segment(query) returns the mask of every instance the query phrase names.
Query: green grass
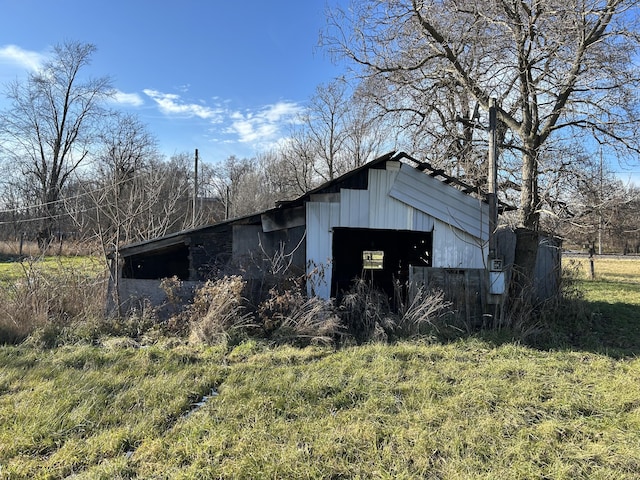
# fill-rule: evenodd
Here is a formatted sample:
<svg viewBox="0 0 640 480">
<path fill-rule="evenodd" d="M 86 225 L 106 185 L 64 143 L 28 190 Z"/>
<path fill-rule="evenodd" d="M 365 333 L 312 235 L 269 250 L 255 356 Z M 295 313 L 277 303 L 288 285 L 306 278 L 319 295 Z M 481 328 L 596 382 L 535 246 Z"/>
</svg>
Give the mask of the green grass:
<svg viewBox="0 0 640 480">
<path fill-rule="evenodd" d="M 636 257 L 621 258 L 617 257 L 601 257 L 595 256 L 595 280 L 589 279 L 589 261 L 585 258 L 570 258 L 563 261 L 565 267 L 577 274 L 577 286 L 585 301 L 585 308 L 582 316 L 563 325 L 561 320 L 558 328 L 566 330 L 566 334 L 570 337 L 572 347 L 617 356 L 636 356 L 640 351 L 640 258 Z"/>
<path fill-rule="evenodd" d="M 72 271 L 81 271 L 91 274 L 96 274 L 105 271 L 106 267 L 104 261 L 95 256 L 48 256 L 46 257 L 19 259 L 14 257 L 5 257 L 4 261 L 0 261 L 0 282 L 4 283 L 13 282 L 27 278 L 34 270 L 45 271 L 50 273 Z"/>
<path fill-rule="evenodd" d="M 334 350 L 329 348 L 271 348 L 251 340 L 233 348 L 189 346 L 175 340 L 140 348 L 125 339 L 106 339 L 99 345 L 79 345 L 45 349 L 24 345 L 0 347 L 0 479 L 209 479 L 305 478 L 310 479 L 638 479 L 640 470 L 640 337 L 640 282 L 620 271 L 613 271 L 611 279 L 578 280 L 586 299 L 584 315 L 563 325 L 571 341 L 543 351 L 515 343 L 497 343 L 470 338 L 446 344 L 411 342 L 388 345 L 376 344 Z"/>
<path fill-rule="evenodd" d="M 597 256 L 593 258 L 595 279 L 599 281 L 614 282 L 631 283 L 640 284 L 640 257 L 628 256 L 630 257 L 619 257 Z M 564 263 L 576 266 L 581 277 L 585 279 L 590 277 L 590 260 L 584 256 L 565 259 Z"/>
<path fill-rule="evenodd" d="M 594 281 L 582 280 L 579 285 L 585 294 L 585 298 L 590 302 L 599 302 L 611 304 L 623 304 L 640 306 L 640 283 L 632 283 L 620 281 Z"/>
<path fill-rule="evenodd" d="M 170 428 L 192 403 L 220 382 L 224 368 L 219 350 L 204 351 L 179 349 L 164 350 L 157 348 L 138 350 L 122 348 L 113 349 L 87 346 L 38 351 L 25 346 L 0 348 L 0 478 L 60 478 L 98 466 L 118 462 L 128 452 L 147 440 L 156 438 Z"/>
<path fill-rule="evenodd" d="M 0 349 L 0 478 L 177 478 L 332 478 L 561 479 L 636 478 L 640 467 L 640 359 L 617 360 L 605 355 L 576 352 L 543 352 L 516 345 L 495 346 L 474 339 L 447 345 L 398 344 L 393 346 L 372 345 L 336 351 L 318 348 L 296 349 L 289 347 L 268 350 L 250 342 L 226 354 L 220 349 L 196 349 L 192 347 L 133 349 L 83 346 L 37 351 L 23 346 Z M 187 415 L 196 400 L 213 388 L 217 394 Z"/>
</svg>

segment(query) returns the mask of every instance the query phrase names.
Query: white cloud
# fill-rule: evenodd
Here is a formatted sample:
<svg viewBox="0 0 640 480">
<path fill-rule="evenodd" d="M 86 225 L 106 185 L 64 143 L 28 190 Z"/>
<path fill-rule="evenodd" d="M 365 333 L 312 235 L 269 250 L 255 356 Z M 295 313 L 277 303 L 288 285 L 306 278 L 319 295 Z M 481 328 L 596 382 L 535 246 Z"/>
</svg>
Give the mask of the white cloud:
<svg viewBox="0 0 640 480">
<path fill-rule="evenodd" d="M 286 135 L 284 126 L 298 122 L 305 109 L 298 103 L 284 101 L 262 107 L 240 111 L 229 108 L 230 100 L 223 100 L 218 97 L 210 99 L 211 107 L 205 101 L 191 102 L 186 102 L 181 94 L 173 93 L 166 93 L 151 89 L 144 89 L 144 94 L 153 100 L 161 112 L 166 115 L 186 119 L 196 117 L 206 120 L 211 124 L 209 131 L 209 141 L 218 145 L 224 144 L 229 145 L 235 144 L 237 148 L 241 148 L 240 143 L 244 145 L 243 149 L 249 148 L 255 150 L 277 144 Z"/>
<path fill-rule="evenodd" d="M 0 61 L 4 61 L 15 64 L 21 67 L 31 70 L 38 70 L 41 66 L 46 57 L 46 56 L 36 52 L 25 50 L 15 45 L 9 44 L 11 45 L 5 45 L 0 47 Z"/>
<path fill-rule="evenodd" d="M 232 122 L 227 132 L 237 134 L 240 142 L 245 143 L 252 143 L 271 142 L 276 141 L 281 129 L 285 124 L 295 122 L 297 117 L 303 112 L 303 108 L 295 102 L 281 102 L 267 106 L 255 113 L 251 112 L 243 113 L 239 112 L 235 112 L 230 115 Z"/>
<path fill-rule="evenodd" d="M 113 98 L 113 102 L 122 105 L 135 106 L 135 107 L 144 105 L 144 101 L 140 95 L 136 93 L 127 93 L 117 90 L 116 90 Z"/>
<path fill-rule="evenodd" d="M 203 119 L 218 120 L 222 113 L 220 110 L 193 103 L 182 103 L 180 96 L 176 94 L 164 93 L 154 90 L 146 89 L 142 91 L 156 102 L 161 112 L 168 115 L 176 115 L 188 117 L 196 116 Z"/>
</svg>

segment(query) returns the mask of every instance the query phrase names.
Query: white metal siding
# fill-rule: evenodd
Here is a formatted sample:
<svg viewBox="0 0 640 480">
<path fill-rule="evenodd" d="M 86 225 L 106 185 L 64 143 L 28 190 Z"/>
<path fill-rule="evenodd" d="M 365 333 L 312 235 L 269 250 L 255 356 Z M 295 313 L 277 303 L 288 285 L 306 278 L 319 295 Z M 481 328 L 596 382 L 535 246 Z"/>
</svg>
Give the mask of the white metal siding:
<svg viewBox="0 0 640 480">
<path fill-rule="evenodd" d="M 452 226 L 435 219 L 435 224 L 433 234 L 433 255 L 432 266 L 438 268 L 484 268 L 485 251 L 487 244 L 479 239 L 468 234 Z"/>
<path fill-rule="evenodd" d="M 366 190 L 356 190 L 342 189 L 340 195 L 340 213 L 339 226 L 358 228 L 367 228 L 369 225 L 369 192 Z"/>
<path fill-rule="evenodd" d="M 307 256 L 307 290 L 309 295 L 314 294 L 322 298 L 329 298 L 331 293 L 332 255 L 332 227 L 339 224 L 340 214 L 340 203 L 307 202 L 306 206 L 307 224 L 306 246 Z"/>
<path fill-rule="evenodd" d="M 413 224 L 413 209 L 408 205 L 389 196 L 389 193 L 396 180 L 398 171 L 378 170 L 373 169 L 369 171 L 369 201 L 370 207 L 369 228 L 384 229 L 397 229 L 408 230 L 412 228 Z"/>
<path fill-rule="evenodd" d="M 434 218 L 425 213 L 418 210 L 413 210 L 413 223 L 412 230 L 418 231 L 429 232 L 434 229 Z"/>
<path fill-rule="evenodd" d="M 433 266 L 443 268 L 484 268 L 488 221 L 486 205 L 445 184 L 407 166 L 388 165 L 389 170 L 372 169 L 368 171 L 368 190 L 341 190 L 340 194 L 318 198 L 306 203 L 307 232 L 306 239 L 308 292 L 328 299 L 331 292 L 333 227 L 342 227 L 424 231 L 433 231 Z"/>
<path fill-rule="evenodd" d="M 488 205 L 426 174 L 406 165 L 402 165 L 395 182 L 389 193 L 390 196 L 433 217 L 483 240 L 488 240 Z"/>
</svg>

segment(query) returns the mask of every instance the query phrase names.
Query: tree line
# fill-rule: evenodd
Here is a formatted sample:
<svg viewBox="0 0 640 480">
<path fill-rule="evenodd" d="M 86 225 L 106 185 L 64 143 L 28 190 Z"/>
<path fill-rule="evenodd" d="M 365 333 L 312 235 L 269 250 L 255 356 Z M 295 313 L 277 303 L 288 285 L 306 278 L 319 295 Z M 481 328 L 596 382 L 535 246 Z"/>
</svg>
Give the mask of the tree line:
<svg viewBox="0 0 640 480">
<path fill-rule="evenodd" d="M 544 230 L 564 236 L 570 244 L 598 246 L 631 253 L 640 250 L 638 216 L 640 204 L 638 187 L 622 183 L 611 171 L 612 162 L 637 166 L 640 150 L 638 89 L 640 74 L 636 64 L 640 42 L 638 6 L 634 0 L 498 0 L 480 3 L 470 0 L 365 0 L 328 11 L 322 42 L 325 49 L 349 65 L 344 77 L 318 87 L 302 115 L 278 146 L 249 159 L 232 156 L 217 164 L 201 164 L 196 187 L 191 151 L 163 158 L 152 135 L 137 117 L 107 109 L 105 101 L 114 93 L 110 78 L 87 79 L 83 72 L 97 49 L 92 45 L 69 41 L 55 47 L 51 60 L 25 81 L 10 83 L 5 92 L 11 105 L 0 118 L 0 160 L 12 166 L 1 182 L 0 234 L 5 238 L 25 235 L 37 239 L 44 249 L 62 235 L 100 239 L 103 245 L 115 246 L 269 208 L 277 201 L 295 197 L 390 150 L 404 150 L 479 188 L 486 188 L 488 139 L 486 130 L 489 101 L 496 98 L 499 157 L 498 198 L 518 208 L 515 214 L 503 216 L 502 221 L 534 231 Z"/>
</svg>

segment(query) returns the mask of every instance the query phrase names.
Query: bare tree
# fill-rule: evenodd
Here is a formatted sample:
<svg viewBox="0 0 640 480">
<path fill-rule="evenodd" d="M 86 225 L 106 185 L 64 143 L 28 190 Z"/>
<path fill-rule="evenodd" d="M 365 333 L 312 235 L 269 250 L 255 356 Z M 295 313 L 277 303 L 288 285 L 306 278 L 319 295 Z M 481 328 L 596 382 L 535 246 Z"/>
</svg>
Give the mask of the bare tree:
<svg viewBox="0 0 640 480">
<path fill-rule="evenodd" d="M 305 158 L 305 151 L 294 149 L 293 146 L 301 146 L 296 142 L 287 142 L 280 145 L 279 148 L 264 152 L 256 158 L 263 177 L 263 182 L 267 195 L 267 202 L 272 205 L 279 201 L 293 199 L 310 190 L 315 185 L 313 181 L 313 164 L 311 160 Z"/>
<path fill-rule="evenodd" d="M 44 249 L 51 240 L 57 217 L 63 209 L 61 202 L 64 189 L 73 174 L 86 160 L 96 137 L 98 122 L 105 112 L 101 103 L 112 91 L 110 80 L 106 77 L 94 79 L 83 79 L 81 75 L 84 68 L 88 66 L 92 55 L 96 49 L 93 45 L 76 42 L 67 42 L 54 47 L 52 59 L 36 72 L 30 74 L 24 83 L 17 81 L 9 86 L 7 94 L 12 106 L 3 113 L 0 129 L 10 158 L 19 168 L 26 187 L 34 192 L 39 203 L 38 209 L 41 220 L 37 238 Z"/>
<path fill-rule="evenodd" d="M 92 202 L 92 210 L 96 212 L 93 228 L 108 249 L 139 239 L 149 238 L 149 234 L 138 227 L 134 228 L 139 216 L 136 211 L 146 211 L 151 206 L 147 203 L 149 186 L 155 183 L 150 176 L 152 172 L 152 165 L 157 164 L 159 157 L 155 140 L 138 118 L 133 115 L 114 113 L 99 134 L 100 147 L 95 162 L 95 182 L 90 183 L 89 191 Z"/>
<path fill-rule="evenodd" d="M 286 180 L 289 190 L 294 194 L 293 196 L 302 194 L 316 186 L 321 182 L 316 172 L 317 157 L 312 140 L 307 134 L 305 129 L 301 128 L 296 128 L 291 132 L 291 136 L 285 143 L 281 144 L 275 153 L 277 160 L 271 170 L 279 170 Z"/>
<path fill-rule="evenodd" d="M 567 186 L 567 191 L 564 195 L 567 214 L 557 230 L 563 234 L 567 243 L 593 248 L 597 254 L 609 251 L 617 251 L 621 253 L 635 252 L 638 248 L 638 239 L 640 231 L 640 198 L 638 189 L 624 184 L 604 163 L 592 158 L 592 161 L 584 163 L 581 173 L 575 175 L 571 187 Z"/>
<path fill-rule="evenodd" d="M 390 148 L 385 148 L 384 144 L 394 144 L 393 135 L 388 135 L 391 131 L 385 123 L 375 103 L 364 93 L 360 85 L 351 96 L 345 117 L 345 130 L 346 138 L 344 144 L 346 170 L 350 170 L 361 166 L 374 158 Z"/>
<path fill-rule="evenodd" d="M 254 205 L 253 196 L 253 192 L 247 194 L 243 187 L 246 183 L 249 177 L 253 177 L 256 169 L 255 161 L 246 158 L 240 159 L 233 154 L 224 161 L 213 167 L 213 174 L 210 180 L 212 184 L 208 187 L 212 187 L 225 206 L 225 218 L 230 218 L 253 212 Z"/>
<path fill-rule="evenodd" d="M 378 150 L 387 138 L 382 134 L 381 121 L 374 107 L 360 89 L 353 90 L 344 79 L 338 78 L 326 85 L 320 85 L 310 100 L 302 117 L 302 122 L 294 128 L 287 149 L 283 153 L 292 153 L 297 161 L 312 166 L 311 182 L 315 184 L 333 179 L 367 162 L 380 152 Z M 304 171 L 298 166 L 297 172 Z M 308 178 L 305 171 L 304 179 Z"/>
<path fill-rule="evenodd" d="M 97 137 L 100 143 L 100 149 L 97 155 L 96 170 L 100 176 L 113 178 L 114 184 L 120 184 L 133 177 L 149 164 L 149 162 L 159 157 L 156 140 L 149 132 L 144 124 L 134 115 L 116 112 L 112 114 L 107 124 L 102 128 Z"/>
<path fill-rule="evenodd" d="M 377 84 L 381 105 L 403 117 L 406 126 L 428 135 L 435 130 L 434 140 L 450 137 L 440 145 L 448 146 L 461 134 L 453 110 L 468 118 L 472 101 L 487 110 L 491 96 L 498 99 L 498 121 L 503 127 L 502 146 L 519 155 L 520 172 L 516 185 L 520 191 L 519 225 L 532 229 L 539 229 L 542 202 L 539 186 L 541 166 L 548 144 L 568 138 L 596 134 L 602 142 L 627 152 L 638 152 L 638 104 L 637 89 L 640 83 L 634 60 L 638 47 L 638 2 L 634 0 L 518 0 L 477 2 L 473 0 L 366 0 L 353 3 L 348 11 L 335 10 L 330 17 L 330 33 L 326 41 L 328 47 L 360 64 L 363 77 Z"/>
<path fill-rule="evenodd" d="M 315 168 L 317 174 L 324 180 L 330 180 L 343 173 L 344 153 L 347 134 L 344 125 L 349 107 L 345 101 L 346 83 L 338 80 L 326 85 L 322 85 L 317 88 L 315 94 L 311 99 L 305 116 L 304 129 L 313 146 L 313 151 L 317 157 Z"/>
</svg>

